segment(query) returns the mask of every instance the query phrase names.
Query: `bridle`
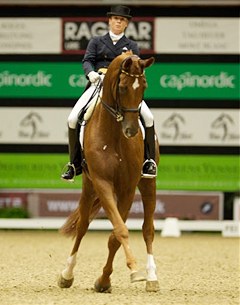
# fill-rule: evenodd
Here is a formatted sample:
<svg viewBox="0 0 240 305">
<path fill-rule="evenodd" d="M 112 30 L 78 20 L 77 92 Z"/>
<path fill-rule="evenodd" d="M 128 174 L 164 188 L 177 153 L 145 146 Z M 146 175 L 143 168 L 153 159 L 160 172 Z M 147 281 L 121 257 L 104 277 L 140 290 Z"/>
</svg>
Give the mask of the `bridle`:
<svg viewBox="0 0 240 305">
<path fill-rule="evenodd" d="M 140 112 L 141 104 L 141 102 L 138 108 L 126 108 L 121 106 L 120 99 L 119 88 L 120 76 L 122 73 L 130 77 L 139 78 L 144 76 L 144 72 L 140 74 L 132 74 L 123 69 L 123 65 L 127 59 L 134 57 L 140 58 L 136 55 L 131 55 L 124 59 L 121 64 L 118 75 L 115 85 L 116 89 L 116 107 L 114 108 L 111 106 L 110 106 L 107 104 L 101 99 L 101 101 L 103 105 L 108 112 L 115 117 L 117 122 L 119 122 L 123 121 L 124 117 L 124 113 L 129 112 L 135 113 L 139 113 Z"/>
</svg>

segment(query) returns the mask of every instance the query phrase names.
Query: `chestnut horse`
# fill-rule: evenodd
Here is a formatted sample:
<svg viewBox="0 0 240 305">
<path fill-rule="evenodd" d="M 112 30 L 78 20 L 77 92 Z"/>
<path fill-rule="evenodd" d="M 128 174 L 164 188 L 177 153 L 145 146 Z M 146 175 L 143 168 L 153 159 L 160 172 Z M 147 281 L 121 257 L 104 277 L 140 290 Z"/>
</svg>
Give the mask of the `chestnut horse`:
<svg viewBox="0 0 240 305">
<path fill-rule="evenodd" d="M 147 85 L 143 68 L 149 67 L 154 61 L 153 57 L 143 60 L 129 51 L 115 58 L 110 64 L 103 81 L 103 89 L 99 104 L 95 108 L 91 118 L 85 127 L 84 136 L 84 154 L 87 166 L 83 173 L 83 179 L 82 192 L 78 208 L 68 218 L 62 229 L 63 234 L 75 237 L 75 243 L 70 256 L 67 260 L 67 267 L 62 272 L 58 284 L 62 288 L 69 288 L 73 282 L 73 269 L 76 263 L 77 252 L 83 237 L 87 231 L 90 221 L 94 218 L 101 207 L 103 207 L 108 218 L 112 222 L 113 230 L 108 242 L 109 254 L 101 276 L 95 282 L 95 290 L 99 292 L 111 291 L 111 285 L 110 276 L 113 270 L 113 259 L 118 249 L 122 245 L 125 253 L 127 266 L 130 270 L 131 282 L 147 280 L 146 291 L 157 291 L 159 287 L 157 278 L 152 246 L 154 235 L 154 228 L 153 219 L 156 201 L 156 179 L 141 178 L 141 171 L 144 158 L 144 145 L 143 136 L 139 126 L 139 113 L 144 91 Z M 147 277 L 139 271 L 129 244 L 129 233 L 125 223 L 134 198 L 137 186 L 141 194 L 144 208 L 143 234 L 147 251 Z M 156 150 L 157 162 L 159 155 L 159 147 L 156 142 Z"/>
</svg>

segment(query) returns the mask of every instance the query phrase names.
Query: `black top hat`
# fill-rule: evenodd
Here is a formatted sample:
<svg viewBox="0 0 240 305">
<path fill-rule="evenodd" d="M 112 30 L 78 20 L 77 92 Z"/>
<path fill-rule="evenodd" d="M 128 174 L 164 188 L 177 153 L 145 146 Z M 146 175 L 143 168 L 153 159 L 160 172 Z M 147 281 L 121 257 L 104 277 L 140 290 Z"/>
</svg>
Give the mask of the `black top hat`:
<svg viewBox="0 0 240 305">
<path fill-rule="evenodd" d="M 128 19 L 130 19 L 133 17 L 130 14 L 130 8 L 126 7 L 127 6 L 115 5 L 117 6 L 112 6 L 111 8 L 111 12 L 108 12 L 107 15 L 108 17 L 113 16 L 120 16 L 124 17 Z"/>
</svg>

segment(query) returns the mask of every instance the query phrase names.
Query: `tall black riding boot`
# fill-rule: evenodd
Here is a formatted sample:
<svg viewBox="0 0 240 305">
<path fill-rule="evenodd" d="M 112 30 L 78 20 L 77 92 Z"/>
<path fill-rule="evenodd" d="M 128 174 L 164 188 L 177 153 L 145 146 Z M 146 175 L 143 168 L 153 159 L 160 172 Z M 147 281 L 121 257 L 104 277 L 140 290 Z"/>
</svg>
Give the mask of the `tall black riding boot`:
<svg viewBox="0 0 240 305">
<path fill-rule="evenodd" d="M 81 148 L 79 140 L 80 127 L 78 126 L 77 125 L 76 129 L 68 128 L 69 151 L 70 161 L 67 165 L 67 169 L 66 172 L 61 175 L 61 178 L 68 181 L 73 182 L 76 175 L 80 175 L 82 172 L 82 165 L 81 167 L 82 159 L 82 155 Z"/>
<path fill-rule="evenodd" d="M 145 156 L 145 161 L 142 168 L 142 177 L 149 178 L 153 178 L 157 176 L 157 166 L 155 160 L 155 134 L 154 125 L 151 127 L 146 127 L 145 130 L 145 137 L 144 144 L 145 150 L 144 154 Z"/>
</svg>

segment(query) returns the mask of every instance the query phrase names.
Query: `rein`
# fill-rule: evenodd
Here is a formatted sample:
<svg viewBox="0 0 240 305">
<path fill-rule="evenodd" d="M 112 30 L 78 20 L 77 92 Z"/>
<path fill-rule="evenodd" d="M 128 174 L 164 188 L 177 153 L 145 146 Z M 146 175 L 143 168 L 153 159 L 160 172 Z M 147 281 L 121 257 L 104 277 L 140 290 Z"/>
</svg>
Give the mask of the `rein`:
<svg viewBox="0 0 240 305">
<path fill-rule="evenodd" d="M 103 105 L 108 112 L 115 117 L 117 122 L 119 122 L 123 121 L 124 117 L 123 113 L 129 112 L 136 113 L 136 112 L 140 113 L 141 103 L 138 108 L 129 108 L 121 107 L 120 102 L 118 86 L 116 90 L 117 92 L 116 108 L 114 108 L 105 103 L 101 97 L 101 101 Z M 130 77 L 140 78 L 141 77 L 144 75 L 144 72 L 140 74 L 133 74 L 129 73 L 125 70 L 122 67 L 124 63 L 128 58 L 133 57 L 138 57 L 137 55 L 133 55 L 124 59 L 119 70 L 118 76 L 116 84 L 118 85 L 120 81 L 120 76 L 122 73 Z"/>
</svg>

